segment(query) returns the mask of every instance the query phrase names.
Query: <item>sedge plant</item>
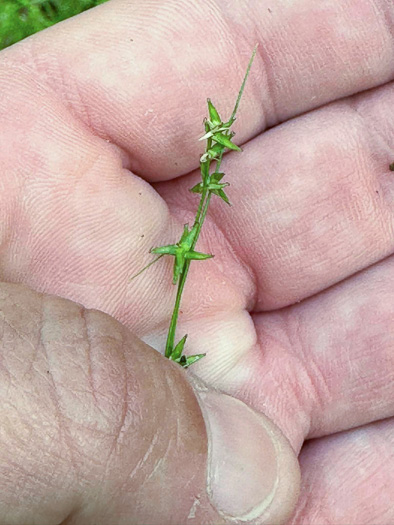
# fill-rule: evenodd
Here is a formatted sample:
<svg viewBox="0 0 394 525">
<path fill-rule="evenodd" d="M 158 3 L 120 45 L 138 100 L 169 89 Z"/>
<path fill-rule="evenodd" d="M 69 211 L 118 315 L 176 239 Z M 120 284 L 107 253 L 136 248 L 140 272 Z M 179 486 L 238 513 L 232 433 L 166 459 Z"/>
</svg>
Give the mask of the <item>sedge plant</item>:
<svg viewBox="0 0 394 525">
<path fill-rule="evenodd" d="M 186 224 L 178 243 L 151 248 L 150 252 L 159 256 L 130 279 L 135 278 L 165 255 L 174 257 L 172 281 L 177 287 L 175 302 L 168 332 L 164 355 L 169 359 L 178 363 L 185 368 L 205 357 L 205 353 L 186 356 L 183 352 L 187 338 L 187 333 L 175 344 L 176 331 L 182 296 L 191 262 L 205 260 L 213 257 L 213 255 L 199 252 L 195 248 L 213 195 L 221 199 L 228 205 L 231 205 L 224 188 L 228 187 L 230 183 L 223 181 L 224 174 L 220 169 L 223 156 L 226 150 L 242 151 L 232 140 L 234 135 L 231 128 L 236 119 L 236 115 L 257 48 L 256 44 L 251 57 L 231 115 L 227 121 L 223 121 L 213 103 L 208 99 L 208 111 L 209 117 L 204 120 L 205 134 L 198 140 L 206 140 L 205 150 L 200 159 L 201 181 L 189 190 L 200 195 L 200 199 L 193 225 L 191 228 Z"/>
</svg>

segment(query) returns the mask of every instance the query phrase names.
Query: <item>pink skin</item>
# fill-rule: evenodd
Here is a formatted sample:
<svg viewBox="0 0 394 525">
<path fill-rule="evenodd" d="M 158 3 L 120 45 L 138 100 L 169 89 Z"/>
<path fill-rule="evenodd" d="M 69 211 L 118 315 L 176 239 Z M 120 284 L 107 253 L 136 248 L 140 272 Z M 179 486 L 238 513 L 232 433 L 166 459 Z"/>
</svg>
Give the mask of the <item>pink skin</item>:
<svg viewBox="0 0 394 525">
<path fill-rule="evenodd" d="M 56 294 L 111 314 L 152 346 L 162 350 L 175 294 L 170 275 L 172 261 L 161 261 L 131 283 L 129 278 L 152 259 L 148 253 L 150 247 L 176 241 L 186 221 L 192 222 L 198 198 L 186 191 L 196 183 L 205 100 L 209 96 L 225 119 L 229 116 L 252 46 L 259 41 L 259 49 L 235 125 L 237 144 L 245 143 L 243 154 L 228 154 L 222 164 L 231 185 L 228 192 L 233 208 L 214 198 L 197 250 L 216 254 L 212 260 L 192 264 L 184 298 L 178 335 L 189 334 L 188 353 L 206 351 L 209 355 L 193 368 L 197 375 L 270 416 L 300 453 L 304 487 L 292 525 L 393 523 L 394 411 L 394 262 L 394 180 L 387 167 L 394 159 L 394 73 L 393 37 L 394 7 L 389 0 L 358 0 L 318 2 L 248 2 L 249 14 L 241 2 L 216 3 L 188 2 L 180 9 L 179 3 L 114 1 L 4 51 L 0 65 L 1 162 L 0 224 L 2 280 L 24 283 L 40 291 Z"/>
</svg>

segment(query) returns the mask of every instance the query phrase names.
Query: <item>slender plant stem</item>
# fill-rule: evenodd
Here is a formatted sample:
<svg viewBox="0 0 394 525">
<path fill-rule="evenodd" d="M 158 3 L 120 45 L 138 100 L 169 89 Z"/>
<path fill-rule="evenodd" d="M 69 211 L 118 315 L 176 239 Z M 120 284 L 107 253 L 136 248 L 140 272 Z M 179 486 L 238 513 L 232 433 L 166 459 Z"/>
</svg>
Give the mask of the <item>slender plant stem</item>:
<svg viewBox="0 0 394 525">
<path fill-rule="evenodd" d="M 182 355 L 187 334 L 174 346 L 177 325 L 183 291 L 190 266 L 191 260 L 202 260 L 212 257 L 212 255 L 198 252 L 194 250 L 200 235 L 201 229 L 206 217 L 212 194 L 216 194 L 228 204 L 230 203 L 223 189 L 229 183 L 219 183 L 222 179 L 224 174 L 219 172 L 225 148 L 240 151 L 239 147 L 231 141 L 233 133 L 229 130 L 234 121 L 256 51 L 256 45 L 250 60 L 230 119 L 224 123 L 212 103 L 208 98 L 209 119 L 205 120 L 205 129 L 206 133 L 202 138 L 207 140 L 206 150 L 200 160 L 200 165 L 202 181 L 190 190 L 196 193 L 201 193 L 200 199 L 192 229 L 186 224 L 181 238 L 177 244 L 158 247 L 151 250 L 152 253 L 175 255 L 173 279 L 174 283 L 178 282 L 176 297 L 167 337 L 165 351 L 165 356 L 176 361 L 186 367 L 202 358 L 205 354 L 186 356 Z M 215 170 L 210 174 L 212 162 L 215 162 Z"/>
<path fill-rule="evenodd" d="M 161 254 L 155 259 L 143 268 L 137 273 L 130 278 L 129 281 L 133 280 L 135 278 L 145 271 L 147 269 L 152 265 L 156 263 L 160 258 L 164 256 L 164 254 Z"/>
<path fill-rule="evenodd" d="M 199 221 L 204 207 L 206 197 L 208 192 L 208 188 L 206 187 L 204 187 L 203 192 L 202 192 L 198 208 L 194 222 L 194 225 L 198 224 Z"/>
<path fill-rule="evenodd" d="M 199 221 L 202 211 L 206 196 L 208 191 L 207 184 L 205 183 L 203 192 L 202 193 L 198 207 L 194 223 L 195 225 Z M 211 148 L 212 144 L 212 138 L 207 139 L 207 148 L 205 149 L 209 150 Z M 210 166 L 211 162 L 208 160 L 208 172 L 209 174 Z"/>
<path fill-rule="evenodd" d="M 173 313 L 172 315 L 169 329 L 166 343 L 165 356 L 168 357 L 170 356 L 174 347 L 175 335 L 181 300 L 186 280 L 190 266 L 191 260 L 186 260 L 181 274 L 180 279 L 177 290 Z M 193 243 L 191 248 L 193 249 L 196 243 L 208 210 L 211 195 L 209 192 L 204 203 L 204 206 Z"/>
<path fill-rule="evenodd" d="M 165 357 L 170 357 L 174 347 L 175 335 L 181 300 L 184 287 L 186 280 L 189 267 L 191 261 L 187 260 L 184 267 L 179 280 L 175 302 L 174 307 L 167 338 L 165 352 Z"/>
<path fill-rule="evenodd" d="M 204 205 L 201 214 L 198 218 L 198 225 L 192 246 L 193 250 L 198 240 L 203 223 L 204 222 L 209 205 L 211 196 L 212 194 L 208 192 L 208 186 L 203 191 L 202 198 L 204 195 Z M 215 173 L 218 173 L 221 163 L 223 155 L 223 151 L 216 161 Z"/>
<path fill-rule="evenodd" d="M 174 347 L 176 327 L 179 314 L 180 305 L 184 287 L 190 266 L 190 260 L 186 260 L 181 275 L 177 290 L 173 313 L 171 319 L 166 343 L 165 356 L 169 357 Z M 208 192 L 208 186 L 206 185 L 203 190 L 200 201 L 195 221 L 198 225 L 191 249 L 194 249 L 199 237 L 200 232 L 207 213 L 211 197 L 211 193 Z M 215 173 L 219 170 L 223 155 L 222 152 L 216 162 Z"/>
<path fill-rule="evenodd" d="M 237 112 L 238 108 L 246 83 L 252 64 L 257 51 L 258 45 L 259 44 L 256 44 L 253 50 L 253 52 L 248 64 L 245 76 L 244 77 L 235 105 L 231 116 L 229 121 L 233 121 Z"/>
</svg>

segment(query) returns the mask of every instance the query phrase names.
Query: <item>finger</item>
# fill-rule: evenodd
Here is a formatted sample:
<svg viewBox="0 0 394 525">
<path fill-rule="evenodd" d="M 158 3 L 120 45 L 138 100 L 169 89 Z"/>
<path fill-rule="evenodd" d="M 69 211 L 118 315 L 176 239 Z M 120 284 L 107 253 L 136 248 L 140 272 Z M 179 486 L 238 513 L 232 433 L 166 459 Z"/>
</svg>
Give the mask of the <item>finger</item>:
<svg viewBox="0 0 394 525">
<path fill-rule="evenodd" d="M 246 402 L 272 419 L 289 439 L 295 450 L 299 450 L 304 440 L 330 434 L 394 416 L 394 309 L 392 300 L 394 289 L 394 258 L 392 257 L 300 304 L 273 313 L 253 314 L 255 329 L 254 337 L 243 329 L 236 343 L 232 344 L 231 336 L 241 324 L 241 316 L 227 320 L 232 328 L 229 339 L 225 336 L 227 325 L 222 321 L 207 319 L 200 322 L 205 328 L 190 336 L 189 351 L 212 349 L 204 360 L 195 365 L 195 370 L 207 383 L 211 383 Z M 213 336 L 212 325 L 214 321 L 218 336 Z M 180 326 L 182 331 L 188 327 Z"/>
<path fill-rule="evenodd" d="M 52 296 L 45 296 L 20 285 L 2 284 L 0 290 L 1 346 L 0 387 L 1 437 L 0 458 L 0 520 L 3 525 L 64 523 L 105 525 L 138 523 L 163 524 L 177 523 L 212 524 L 241 522 L 254 523 L 284 523 L 294 508 L 298 484 L 298 469 L 294 454 L 285 439 L 267 419 L 233 398 L 209 389 L 192 378 L 190 384 L 183 370 L 144 344 L 113 319 L 98 311 L 87 310 L 72 302 Z"/>
<path fill-rule="evenodd" d="M 0 160 L 3 187 L 0 210 L 1 270 L 3 279 L 9 281 L 25 281 L 37 288 L 81 301 L 90 306 L 122 310 L 128 278 L 140 268 L 140 262 L 147 259 L 154 237 L 152 233 L 159 224 L 166 224 L 171 232 L 171 220 L 163 202 L 148 184 L 122 169 L 119 149 L 92 135 L 81 123 L 77 121 L 49 91 L 42 88 L 28 74 L 12 71 L 2 78 L 5 95 L 0 102 L 2 118 Z M 130 318 L 141 319 L 141 311 L 149 305 L 139 301 L 139 315 L 130 312 Z M 146 281 L 144 285 L 145 292 L 152 296 L 148 289 L 156 284 Z M 160 302 L 156 311 L 160 315 Z M 101 304 L 95 302 L 99 295 Z"/>
<path fill-rule="evenodd" d="M 0 100 L 0 111 L 2 115 L 0 159 L 3 189 L 0 193 L 0 264 L 3 281 L 23 282 L 43 292 L 54 293 L 107 312 L 133 329 L 140 337 L 151 331 L 152 326 L 167 325 L 176 291 L 167 276 L 171 270 L 171 261 L 161 261 L 137 279 L 130 282 L 130 277 L 153 260 L 149 250 L 163 241 L 174 242 L 182 230 L 182 223 L 170 216 L 164 202 L 148 183 L 122 169 L 122 154 L 118 148 L 96 137 L 68 112 L 52 93 L 42 87 L 27 72 L 10 70 L 1 80 L 7 96 Z M 203 297 L 220 290 L 214 308 L 231 304 L 242 307 L 244 298 L 233 287 L 223 290 L 222 280 L 214 278 L 212 282 L 192 275 L 198 268 L 192 268 L 190 276 L 196 281 L 197 302 L 204 306 Z M 194 315 L 199 312 L 190 302 L 184 316 Z M 152 300 L 156 306 L 152 309 Z"/>
<path fill-rule="evenodd" d="M 241 144 L 265 129 L 331 101 L 384 83 L 392 79 L 394 74 L 392 37 L 393 3 L 387 0 L 365 0 L 361 8 L 358 0 L 339 3 L 332 0 L 321 4 L 308 0 L 292 3 L 273 4 L 256 0 L 244 5 L 234 0 L 225 4 L 200 1 L 185 5 L 174 0 L 163 5 L 159 0 L 148 3 L 115 0 L 51 29 L 4 53 L 3 58 L 28 68 L 54 90 L 75 115 L 96 134 L 118 144 L 128 155 L 128 167 L 151 181 L 168 179 L 197 167 L 201 146 L 196 140 L 202 131 L 201 120 L 205 113 L 205 101 L 208 96 L 218 103 L 225 119 L 229 117 L 252 49 L 259 42 L 259 52 L 241 107 L 237 138 Z"/>
<path fill-rule="evenodd" d="M 231 185 L 227 192 L 234 205 L 230 207 L 214 201 L 210 209 L 211 224 L 204 225 L 206 239 L 213 237 L 227 253 L 226 265 L 231 273 L 236 273 L 236 267 L 249 274 L 249 288 L 245 287 L 248 294 L 249 308 L 255 311 L 278 308 L 297 302 L 326 288 L 393 253 L 394 249 L 394 175 L 388 168 L 394 156 L 394 84 L 388 84 L 382 88 L 330 105 L 287 123 L 255 139 L 246 145 L 242 155 L 235 155 L 223 163 L 223 169 Z M 182 203 L 181 214 L 196 207 L 195 196 L 186 190 L 195 184 L 195 177 L 185 177 L 167 185 L 163 183 L 157 187 L 176 217 L 179 204 L 178 195 L 182 194 L 187 201 Z"/>
<path fill-rule="evenodd" d="M 392 502 L 394 479 L 394 420 L 392 419 L 327 438 L 311 441 L 305 445 L 300 456 L 303 477 L 301 497 L 295 513 L 287 525 L 320 525 L 324 523 L 334 523 L 338 525 L 366 525 L 378 523 L 384 525 L 394 523 L 394 508 Z"/>
</svg>

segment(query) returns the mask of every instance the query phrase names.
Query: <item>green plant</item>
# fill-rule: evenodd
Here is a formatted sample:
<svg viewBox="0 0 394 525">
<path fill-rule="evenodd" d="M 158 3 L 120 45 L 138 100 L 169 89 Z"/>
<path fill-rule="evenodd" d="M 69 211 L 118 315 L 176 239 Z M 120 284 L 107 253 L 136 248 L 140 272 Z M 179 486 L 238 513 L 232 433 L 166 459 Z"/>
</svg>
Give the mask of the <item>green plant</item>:
<svg viewBox="0 0 394 525">
<path fill-rule="evenodd" d="M 205 120 L 205 133 L 199 140 L 206 140 L 205 152 L 200 159 L 201 182 L 195 185 L 190 191 L 201 195 L 193 226 L 189 230 L 189 224 L 185 224 L 181 239 L 175 244 L 162 246 L 151 249 L 151 253 L 160 255 L 130 279 L 135 278 L 166 254 L 174 257 L 173 278 L 173 284 L 178 284 L 177 292 L 166 343 L 165 352 L 165 357 L 178 363 L 185 368 L 196 362 L 207 354 L 200 354 L 185 356 L 183 352 L 187 337 L 187 334 L 175 345 L 175 337 L 181 299 L 189 269 L 192 260 L 204 260 L 214 256 L 196 251 L 195 247 L 199 237 L 208 209 L 212 195 L 219 196 L 226 204 L 231 205 L 224 188 L 229 186 L 229 182 L 223 182 L 224 173 L 219 171 L 223 155 L 226 149 L 237 151 L 242 151 L 232 140 L 234 134 L 230 129 L 235 120 L 237 111 L 257 48 L 257 45 L 253 51 L 232 113 L 228 121 L 224 123 L 212 102 L 208 98 L 208 108 L 209 118 Z"/>
<path fill-rule="evenodd" d="M 0 49 L 7 47 L 39 31 L 77 14 L 107 1 L 108 0 L 0 0 Z"/>
</svg>

